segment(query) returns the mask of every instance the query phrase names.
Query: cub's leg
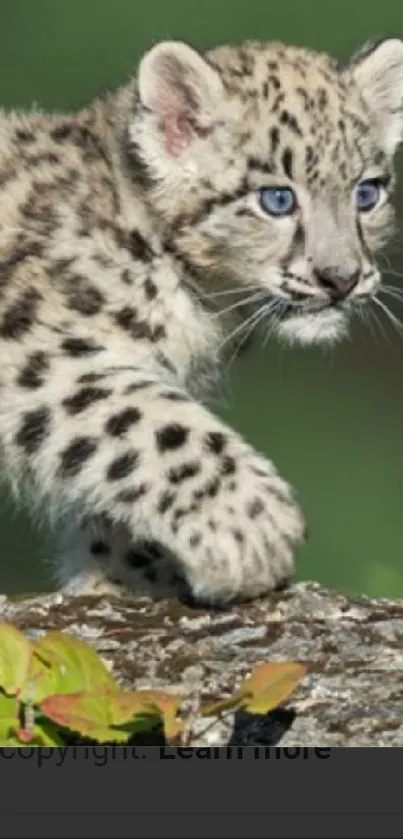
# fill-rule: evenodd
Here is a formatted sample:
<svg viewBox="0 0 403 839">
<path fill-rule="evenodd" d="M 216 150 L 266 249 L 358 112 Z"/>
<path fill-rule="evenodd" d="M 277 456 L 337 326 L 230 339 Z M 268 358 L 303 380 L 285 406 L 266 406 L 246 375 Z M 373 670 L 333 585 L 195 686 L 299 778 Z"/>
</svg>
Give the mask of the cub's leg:
<svg viewBox="0 0 403 839">
<path fill-rule="evenodd" d="M 81 526 L 90 518 L 107 521 L 113 532 L 113 545 L 130 534 L 125 550 L 133 544 L 160 545 L 174 561 L 175 572 L 185 581 L 196 600 L 220 604 L 254 597 L 284 584 L 293 574 L 293 551 L 303 537 L 304 520 L 289 485 L 278 475 L 271 462 L 256 452 L 237 434 L 198 403 L 161 381 L 132 370 L 113 370 L 108 369 L 89 384 L 71 384 L 71 379 L 57 383 L 57 393 L 41 391 L 41 404 L 21 415 L 19 429 L 6 447 L 23 473 L 32 475 L 35 492 L 50 500 L 51 507 L 74 516 Z M 119 577 L 120 552 L 113 549 L 110 557 L 99 545 L 95 553 L 84 528 L 83 542 L 65 553 L 59 576 L 72 591 L 88 590 L 90 580 L 98 590 L 104 578 Z M 54 408 L 52 413 L 46 408 L 45 398 Z"/>
</svg>

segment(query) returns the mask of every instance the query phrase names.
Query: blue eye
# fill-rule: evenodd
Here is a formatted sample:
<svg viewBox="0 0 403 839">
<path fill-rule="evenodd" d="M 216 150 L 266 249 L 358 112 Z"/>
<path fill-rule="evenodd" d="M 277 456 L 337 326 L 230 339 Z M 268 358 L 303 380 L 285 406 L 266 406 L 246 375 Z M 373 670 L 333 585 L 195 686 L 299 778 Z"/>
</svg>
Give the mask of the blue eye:
<svg viewBox="0 0 403 839">
<path fill-rule="evenodd" d="M 295 210 L 297 202 L 294 191 L 289 187 L 264 187 L 259 190 L 260 203 L 263 210 L 273 216 L 285 216 L 289 215 Z"/>
<path fill-rule="evenodd" d="M 369 211 L 378 203 L 381 193 L 381 182 L 377 179 L 373 179 L 371 180 L 365 180 L 360 182 L 357 186 L 355 192 L 355 200 L 356 206 L 359 211 Z"/>
</svg>

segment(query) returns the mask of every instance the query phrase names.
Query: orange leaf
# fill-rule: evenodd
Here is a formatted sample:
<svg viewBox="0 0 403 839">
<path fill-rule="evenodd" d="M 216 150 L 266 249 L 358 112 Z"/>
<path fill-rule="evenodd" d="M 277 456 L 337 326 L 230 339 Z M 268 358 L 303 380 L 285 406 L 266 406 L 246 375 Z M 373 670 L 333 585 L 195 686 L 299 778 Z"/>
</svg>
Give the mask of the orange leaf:
<svg viewBox="0 0 403 839">
<path fill-rule="evenodd" d="M 138 696 L 142 697 L 143 701 L 149 702 L 151 707 L 157 710 L 162 717 L 164 726 L 164 731 L 167 741 L 174 741 L 182 730 L 182 722 L 176 718 L 182 701 L 181 697 L 171 694 L 158 691 L 149 691 L 143 690 L 136 692 Z"/>
<path fill-rule="evenodd" d="M 307 667 L 301 663 L 293 662 L 276 662 L 272 663 L 263 663 L 254 667 L 250 676 L 242 684 L 238 693 L 242 700 L 242 705 L 249 713 L 266 714 L 287 699 L 307 672 Z"/>
<path fill-rule="evenodd" d="M 239 690 L 229 697 L 202 706 L 199 712 L 202 717 L 218 716 L 228 711 L 243 708 L 251 713 L 264 714 L 276 707 L 290 695 L 300 680 L 305 674 L 307 669 L 304 665 L 292 662 L 282 662 L 278 663 L 263 663 L 254 667 L 250 677 L 243 682 Z"/>
<path fill-rule="evenodd" d="M 51 720 L 61 726 L 102 743 L 110 741 L 125 742 L 128 738 L 128 734 L 113 728 L 113 715 L 111 707 L 112 695 L 108 694 L 89 694 L 82 692 L 56 695 L 45 698 L 40 705 L 41 711 Z"/>
<path fill-rule="evenodd" d="M 57 724 L 102 742 L 112 741 L 125 742 L 135 731 L 148 730 L 162 718 L 167 738 L 173 738 L 181 729 L 180 723 L 175 717 L 181 701 L 180 698 L 156 691 L 147 691 L 112 693 L 108 691 L 94 693 L 86 692 L 78 692 L 47 697 L 40 704 L 41 711 L 50 719 Z"/>
<path fill-rule="evenodd" d="M 125 742 L 136 731 L 151 729 L 164 714 L 158 704 L 159 700 L 163 705 L 163 695 L 154 695 L 152 691 L 112 693 L 108 691 L 94 693 L 80 692 L 50 696 L 44 699 L 40 706 L 43 713 L 55 723 L 101 742 L 112 741 Z M 173 723 L 168 713 L 173 713 L 174 704 L 165 703 L 165 713 L 173 730 Z"/>
</svg>

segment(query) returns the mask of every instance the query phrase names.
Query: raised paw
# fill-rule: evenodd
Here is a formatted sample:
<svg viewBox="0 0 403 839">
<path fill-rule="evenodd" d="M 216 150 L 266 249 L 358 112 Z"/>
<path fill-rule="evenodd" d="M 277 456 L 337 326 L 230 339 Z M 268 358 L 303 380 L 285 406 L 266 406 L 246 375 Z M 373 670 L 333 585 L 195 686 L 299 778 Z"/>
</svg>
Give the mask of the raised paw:
<svg viewBox="0 0 403 839">
<path fill-rule="evenodd" d="M 212 484 L 193 490 L 188 514 L 179 515 L 175 526 L 177 546 L 185 575 L 195 601 L 219 605 L 235 600 L 247 600 L 285 586 L 294 574 L 294 549 L 303 541 L 305 533 L 304 517 L 290 487 L 275 471 L 272 464 L 245 448 L 239 456 L 228 454 L 223 462 L 222 476 L 216 490 L 211 497 Z"/>
</svg>

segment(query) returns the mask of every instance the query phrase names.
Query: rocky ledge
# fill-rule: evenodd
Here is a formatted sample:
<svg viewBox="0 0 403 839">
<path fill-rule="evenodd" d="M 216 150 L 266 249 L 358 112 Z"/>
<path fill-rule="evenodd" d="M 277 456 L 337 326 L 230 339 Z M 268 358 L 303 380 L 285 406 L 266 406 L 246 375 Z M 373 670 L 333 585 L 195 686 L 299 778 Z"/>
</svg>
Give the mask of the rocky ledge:
<svg viewBox="0 0 403 839">
<path fill-rule="evenodd" d="M 285 706 L 263 717 L 236 712 L 226 727 L 221 723 L 200 730 L 197 745 L 316 747 L 347 746 L 403 746 L 403 601 L 385 599 L 351 598 L 325 589 L 313 582 L 296 585 L 280 595 L 222 611 L 193 610 L 172 601 L 151 602 L 147 600 L 68 599 L 58 593 L 15 600 L 0 595 L 0 619 L 10 621 L 33 637 L 46 630 L 57 629 L 74 633 L 93 645 L 124 687 L 134 689 L 150 687 L 180 693 L 189 703 L 197 695 L 204 699 L 221 698 L 232 693 L 254 664 L 263 661 L 300 660 L 308 665 L 308 673 Z"/>
</svg>

